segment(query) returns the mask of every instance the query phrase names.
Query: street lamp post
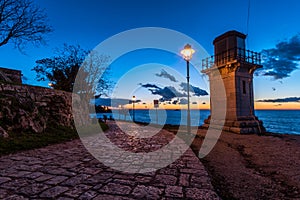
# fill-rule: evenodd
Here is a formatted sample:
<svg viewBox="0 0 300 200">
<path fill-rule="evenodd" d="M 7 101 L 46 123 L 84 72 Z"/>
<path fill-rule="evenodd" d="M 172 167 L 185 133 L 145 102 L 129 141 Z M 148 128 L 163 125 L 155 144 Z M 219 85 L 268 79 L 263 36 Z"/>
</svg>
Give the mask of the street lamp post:
<svg viewBox="0 0 300 200">
<path fill-rule="evenodd" d="M 133 110 L 132 112 L 133 116 L 133 122 L 135 122 L 135 105 L 136 97 L 134 96 L 132 96 Z"/>
<path fill-rule="evenodd" d="M 184 48 L 180 53 L 181 53 L 184 59 L 185 61 L 186 59 L 187 67 L 187 99 L 188 103 L 187 101 L 187 132 L 190 133 L 191 131 L 191 126 L 190 109 L 190 89 L 189 78 L 190 80 L 189 71 L 189 61 L 191 60 L 192 56 L 195 52 L 194 48 L 193 50 L 191 46 L 192 45 L 186 44 Z"/>
<path fill-rule="evenodd" d="M 122 105 L 118 105 L 119 111 L 119 121 L 121 117 L 121 113 Z"/>
</svg>

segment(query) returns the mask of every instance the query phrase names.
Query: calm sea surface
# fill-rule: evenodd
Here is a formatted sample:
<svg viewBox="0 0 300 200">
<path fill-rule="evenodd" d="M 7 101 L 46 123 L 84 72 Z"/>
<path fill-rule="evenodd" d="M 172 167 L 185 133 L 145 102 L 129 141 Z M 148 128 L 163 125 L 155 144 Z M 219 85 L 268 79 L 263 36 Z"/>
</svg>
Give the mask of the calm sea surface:
<svg viewBox="0 0 300 200">
<path fill-rule="evenodd" d="M 255 113 L 258 118 L 263 121 L 265 128 L 270 132 L 279 133 L 296 134 L 300 134 L 300 110 L 256 110 Z M 148 123 L 168 124 L 177 125 L 181 124 L 184 125 L 186 124 L 186 110 L 157 110 L 157 114 L 155 110 L 135 110 L 134 115 L 136 121 Z M 204 119 L 205 119 L 209 116 L 210 112 L 209 110 L 191 110 L 191 125 L 196 126 L 203 124 Z M 116 119 L 127 120 L 131 120 L 133 115 L 131 109 L 128 113 L 124 112 L 123 113 L 119 110 L 114 110 L 113 113 L 98 113 L 96 117 L 101 118 L 105 115 L 109 118 L 111 116 Z"/>
</svg>

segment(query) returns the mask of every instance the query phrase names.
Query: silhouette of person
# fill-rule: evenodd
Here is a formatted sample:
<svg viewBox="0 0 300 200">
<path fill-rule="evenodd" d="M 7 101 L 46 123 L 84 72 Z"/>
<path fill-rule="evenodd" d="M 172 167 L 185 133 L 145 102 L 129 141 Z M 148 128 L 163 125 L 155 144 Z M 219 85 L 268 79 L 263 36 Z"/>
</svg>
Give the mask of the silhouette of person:
<svg viewBox="0 0 300 200">
<path fill-rule="evenodd" d="M 107 116 L 105 115 L 103 115 L 104 122 L 106 123 L 107 119 Z"/>
</svg>

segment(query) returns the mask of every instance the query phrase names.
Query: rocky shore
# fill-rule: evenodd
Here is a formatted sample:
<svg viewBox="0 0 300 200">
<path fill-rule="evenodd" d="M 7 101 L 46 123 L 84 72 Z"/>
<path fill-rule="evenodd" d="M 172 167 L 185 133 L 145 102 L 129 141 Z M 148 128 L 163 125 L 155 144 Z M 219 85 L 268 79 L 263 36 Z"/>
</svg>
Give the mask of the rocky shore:
<svg viewBox="0 0 300 200">
<path fill-rule="evenodd" d="M 220 196 L 224 199 L 300 199 L 300 136 L 294 135 L 268 134 L 264 136 L 252 135 L 242 135 L 226 132 L 222 132 L 221 136 L 212 151 L 205 157 L 201 160 L 212 178 L 214 187 Z M 197 153 L 207 131 L 199 129 L 197 138 L 193 141 L 192 149 Z"/>
</svg>

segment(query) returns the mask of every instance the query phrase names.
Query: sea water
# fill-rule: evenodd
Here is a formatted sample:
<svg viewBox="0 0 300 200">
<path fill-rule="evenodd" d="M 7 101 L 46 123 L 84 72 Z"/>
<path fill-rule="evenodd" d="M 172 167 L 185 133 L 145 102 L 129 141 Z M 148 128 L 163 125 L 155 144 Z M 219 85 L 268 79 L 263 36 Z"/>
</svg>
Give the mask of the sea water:
<svg viewBox="0 0 300 200">
<path fill-rule="evenodd" d="M 186 125 L 186 120 L 187 110 L 164 110 L 160 109 L 156 110 L 142 110 L 138 109 L 134 111 L 130 110 L 126 113 L 123 113 L 119 110 L 115 110 L 111 113 L 98 113 L 96 118 L 103 118 L 103 115 L 105 115 L 109 118 L 110 116 L 115 119 L 118 120 L 118 119 L 123 120 L 132 121 L 133 115 L 134 114 L 135 121 L 139 122 L 159 124 L 184 125 Z M 263 123 L 268 132 L 278 133 L 285 134 L 300 134 L 300 110 L 256 110 L 255 114 Z M 204 121 L 210 114 L 210 110 L 191 110 L 191 122 L 192 126 L 197 126 L 202 125 Z"/>
</svg>

